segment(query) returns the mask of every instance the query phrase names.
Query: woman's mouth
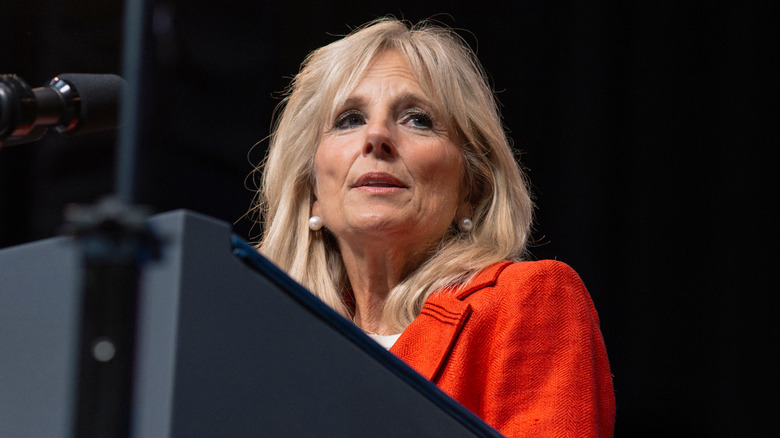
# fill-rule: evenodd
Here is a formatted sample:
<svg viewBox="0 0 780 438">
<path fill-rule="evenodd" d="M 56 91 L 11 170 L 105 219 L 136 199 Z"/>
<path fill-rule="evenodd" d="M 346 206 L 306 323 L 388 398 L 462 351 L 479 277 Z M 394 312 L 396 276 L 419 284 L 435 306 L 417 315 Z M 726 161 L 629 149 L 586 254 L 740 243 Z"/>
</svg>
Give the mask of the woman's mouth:
<svg viewBox="0 0 780 438">
<path fill-rule="evenodd" d="M 389 174 L 381 172 L 371 172 L 364 174 L 357 180 L 353 186 L 353 188 L 364 188 L 407 188 L 407 186 L 401 181 L 395 177 Z"/>
</svg>

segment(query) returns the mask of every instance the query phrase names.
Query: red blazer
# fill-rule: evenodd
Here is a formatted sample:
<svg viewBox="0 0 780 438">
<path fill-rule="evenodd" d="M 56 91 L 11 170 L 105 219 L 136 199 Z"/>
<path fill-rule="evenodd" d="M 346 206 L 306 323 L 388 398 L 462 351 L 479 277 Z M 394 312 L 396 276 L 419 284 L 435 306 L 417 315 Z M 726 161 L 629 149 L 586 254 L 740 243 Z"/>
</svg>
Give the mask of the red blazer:
<svg viewBox="0 0 780 438">
<path fill-rule="evenodd" d="M 460 292 L 444 291 L 434 294 L 425 302 L 420 315 L 405 330 L 390 350 L 452 397 L 506 436 L 541 437 L 612 437 L 614 428 L 615 402 L 610 370 L 597 314 L 590 297 L 578 275 L 567 265 L 554 261 L 534 262 L 502 262 L 486 268 Z"/>
</svg>

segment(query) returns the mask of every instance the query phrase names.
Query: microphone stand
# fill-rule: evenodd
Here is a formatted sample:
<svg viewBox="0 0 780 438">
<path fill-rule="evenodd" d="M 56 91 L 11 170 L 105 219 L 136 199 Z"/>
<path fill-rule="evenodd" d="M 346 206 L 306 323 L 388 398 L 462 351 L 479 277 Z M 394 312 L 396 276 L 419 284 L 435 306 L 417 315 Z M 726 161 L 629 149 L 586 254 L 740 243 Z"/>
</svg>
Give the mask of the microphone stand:
<svg viewBox="0 0 780 438">
<path fill-rule="evenodd" d="M 81 305 L 77 402 L 73 436 L 79 438 L 125 438 L 131 435 L 133 414 L 132 409 L 136 347 L 136 332 L 139 298 L 139 285 L 143 267 L 149 260 L 159 258 L 160 242 L 145 223 L 149 213 L 146 209 L 133 205 L 137 149 L 145 139 L 146 126 L 142 102 L 147 88 L 143 87 L 147 74 L 146 59 L 151 18 L 149 0 L 127 0 L 124 11 L 123 74 L 127 84 L 123 89 L 120 110 L 121 127 L 118 139 L 116 178 L 116 195 L 91 206 L 76 206 L 66 210 L 66 231 L 79 240 L 83 266 L 83 293 Z"/>
<path fill-rule="evenodd" d="M 159 258 L 159 241 L 147 226 L 148 211 L 140 207 L 127 205 L 113 198 L 108 198 L 93 206 L 73 206 L 66 210 L 67 231 L 79 241 L 83 275 L 78 353 L 78 373 L 77 406 L 74 436 L 78 438 L 117 437 L 129 437 L 131 429 L 137 318 L 139 299 L 139 281 L 143 266 L 150 260 Z"/>
</svg>

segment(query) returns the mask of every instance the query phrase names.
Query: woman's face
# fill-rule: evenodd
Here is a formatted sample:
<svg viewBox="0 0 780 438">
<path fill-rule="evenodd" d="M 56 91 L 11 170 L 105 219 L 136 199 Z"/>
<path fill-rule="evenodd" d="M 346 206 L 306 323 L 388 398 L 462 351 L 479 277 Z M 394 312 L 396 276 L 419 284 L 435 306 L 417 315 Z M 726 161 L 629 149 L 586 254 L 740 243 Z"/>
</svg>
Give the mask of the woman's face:
<svg viewBox="0 0 780 438">
<path fill-rule="evenodd" d="M 462 185 L 464 164 L 461 153 L 451 138 L 446 120 L 439 114 L 414 77 L 399 51 L 387 51 L 377 56 L 343 106 L 336 111 L 336 116 L 324 128 L 315 157 L 315 201 L 312 213 L 322 217 L 324 225 L 339 239 L 360 238 L 378 242 L 385 238 L 427 246 L 439 241 L 455 218 L 458 208 L 466 208 L 464 201 L 466 194 Z"/>
</svg>

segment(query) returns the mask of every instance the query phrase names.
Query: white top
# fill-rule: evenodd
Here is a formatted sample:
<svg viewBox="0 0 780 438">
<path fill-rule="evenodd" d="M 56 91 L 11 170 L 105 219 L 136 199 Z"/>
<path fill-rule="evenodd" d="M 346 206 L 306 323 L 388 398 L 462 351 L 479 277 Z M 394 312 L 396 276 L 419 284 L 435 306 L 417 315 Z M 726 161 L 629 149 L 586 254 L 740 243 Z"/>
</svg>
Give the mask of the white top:
<svg viewBox="0 0 780 438">
<path fill-rule="evenodd" d="M 400 334 L 388 335 L 368 334 L 368 336 L 388 350 L 391 348 L 400 336 L 402 334 L 398 333 Z"/>
</svg>

